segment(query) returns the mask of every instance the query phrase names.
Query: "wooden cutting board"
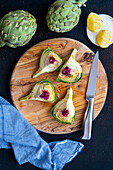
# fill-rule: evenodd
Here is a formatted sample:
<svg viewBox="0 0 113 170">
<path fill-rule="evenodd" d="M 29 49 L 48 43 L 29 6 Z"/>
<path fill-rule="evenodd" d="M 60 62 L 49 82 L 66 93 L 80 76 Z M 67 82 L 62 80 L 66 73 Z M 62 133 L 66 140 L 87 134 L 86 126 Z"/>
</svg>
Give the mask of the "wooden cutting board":
<svg viewBox="0 0 113 170">
<path fill-rule="evenodd" d="M 21 56 L 14 69 L 11 79 L 11 92 L 12 100 L 15 106 L 27 121 L 37 129 L 44 132 L 54 134 L 62 134 L 69 133 L 77 131 L 81 129 L 84 115 L 87 106 L 87 102 L 85 97 L 86 93 L 87 86 L 91 65 L 94 57 L 94 53 L 86 46 L 80 42 L 72 39 L 66 38 L 57 38 L 53 39 L 50 39 L 39 43 L 32 47 L 26 52 Z M 19 99 L 24 96 L 30 93 L 33 86 L 39 81 L 44 79 L 48 79 L 52 82 L 56 89 L 57 93 L 57 102 L 64 97 L 68 88 L 72 86 L 73 92 L 73 99 L 75 107 L 76 114 L 76 118 L 72 125 L 63 124 L 58 122 L 50 115 L 51 109 L 55 103 L 53 104 L 44 102 L 36 101 L 28 101 L 20 102 Z M 74 84 L 67 84 L 55 81 L 58 75 L 58 71 L 51 73 L 46 73 L 34 79 L 32 77 L 33 73 L 37 70 L 39 66 L 39 62 L 41 54 L 46 47 L 50 47 L 53 50 L 65 61 L 67 60 L 71 53 L 74 47 L 78 50 L 76 59 L 80 64 L 83 70 L 83 75 L 82 79 L 78 82 Z M 99 114 L 105 102 L 107 91 L 108 83 L 106 74 L 103 66 L 101 62 L 99 61 L 97 81 L 96 88 L 95 99 L 94 110 L 94 114 L 93 119 L 95 119 Z"/>
</svg>

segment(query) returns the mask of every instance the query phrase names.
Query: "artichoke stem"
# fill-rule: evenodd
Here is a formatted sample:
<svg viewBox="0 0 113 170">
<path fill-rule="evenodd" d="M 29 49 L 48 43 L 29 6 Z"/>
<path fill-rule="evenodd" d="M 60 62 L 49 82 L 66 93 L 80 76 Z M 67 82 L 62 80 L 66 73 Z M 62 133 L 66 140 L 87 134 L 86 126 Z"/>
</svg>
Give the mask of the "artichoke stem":
<svg viewBox="0 0 113 170">
<path fill-rule="evenodd" d="M 32 78 L 36 78 L 37 77 L 41 74 L 41 70 L 38 70 L 33 74 Z"/>
<path fill-rule="evenodd" d="M 29 99 L 29 95 L 26 96 L 21 98 L 20 97 L 19 101 L 25 101 Z"/>
</svg>

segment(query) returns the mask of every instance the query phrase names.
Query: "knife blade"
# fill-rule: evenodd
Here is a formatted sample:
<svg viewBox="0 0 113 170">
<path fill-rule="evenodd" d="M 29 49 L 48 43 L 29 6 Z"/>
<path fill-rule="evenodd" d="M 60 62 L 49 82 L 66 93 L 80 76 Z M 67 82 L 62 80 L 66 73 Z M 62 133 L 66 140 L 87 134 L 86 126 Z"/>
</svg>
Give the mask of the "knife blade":
<svg viewBox="0 0 113 170">
<path fill-rule="evenodd" d="M 86 95 L 86 97 L 94 97 L 95 93 L 96 81 L 97 78 L 98 64 L 99 52 L 97 51 L 94 58 L 91 69 L 89 78 L 87 90 Z"/>
<path fill-rule="evenodd" d="M 95 92 L 96 84 L 97 74 L 98 70 L 98 66 L 99 52 L 97 51 L 93 60 L 93 61 L 90 72 L 88 84 L 86 94 L 86 100 L 88 101 L 88 105 L 86 110 L 83 122 L 83 134 L 82 139 L 89 140 L 91 139 L 92 125 L 93 117 L 94 101 Z"/>
</svg>

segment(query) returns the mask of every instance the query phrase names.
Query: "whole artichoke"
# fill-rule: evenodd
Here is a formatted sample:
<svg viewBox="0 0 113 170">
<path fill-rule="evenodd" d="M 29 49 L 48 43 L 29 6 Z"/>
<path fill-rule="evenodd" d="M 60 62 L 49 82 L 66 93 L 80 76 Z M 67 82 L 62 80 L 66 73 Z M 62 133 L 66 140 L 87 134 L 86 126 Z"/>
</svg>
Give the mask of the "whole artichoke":
<svg viewBox="0 0 113 170">
<path fill-rule="evenodd" d="M 34 34 L 35 34 L 37 26 L 35 17 L 26 11 L 20 10 L 15 10 L 17 11 L 7 13 L 0 21 L 0 47 L 6 45 L 10 47 L 16 48 L 17 47 L 22 46 L 28 43 L 31 39 Z"/>
<path fill-rule="evenodd" d="M 80 7 L 88 0 L 57 0 L 49 7 L 46 19 L 47 20 L 47 24 L 48 28 L 52 31 L 59 32 L 66 32 L 71 30 L 78 24 L 81 12 L 81 11 Z"/>
</svg>

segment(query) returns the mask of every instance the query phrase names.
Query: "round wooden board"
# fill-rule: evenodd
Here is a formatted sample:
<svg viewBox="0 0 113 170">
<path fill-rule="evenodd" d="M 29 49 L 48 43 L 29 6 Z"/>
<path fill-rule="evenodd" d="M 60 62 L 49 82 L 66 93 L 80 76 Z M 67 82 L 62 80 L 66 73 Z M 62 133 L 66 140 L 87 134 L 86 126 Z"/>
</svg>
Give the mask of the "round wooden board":
<svg viewBox="0 0 113 170">
<path fill-rule="evenodd" d="M 79 130 L 82 126 L 84 114 L 87 106 L 87 102 L 85 97 L 90 69 L 94 57 L 94 53 L 86 46 L 80 42 L 72 39 L 66 38 L 56 38 L 54 39 L 50 39 L 39 43 L 34 46 L 24 53 L 16 65 L 12 75 L 11 82 L 11 92 L 12 100 L 14 104 L 19 111 L 27 121 L 37 129 L 44 132 L 54 134 L 62 134 L 74 132 Z M 42 102 L 38 101 L 28 101 L 20 102 L 19 99 L 24 96 L 30 93 L 33 86 L 39 81 L 44 79 L 48 79 L 52 82 L 56 89 L 57 93 L 57 102 L 64 97 L 68 88 L 72 86 L 73 92 L 73 100 L 75 107 L 76 116 L 75 120 L 72 125 L 62 124 L 57 121 L 50 115 L 51 109 L 55 103 L 51 104 L 51 103 Z M 51 73 L 46 73 L 34 79 L 32 77 L 33 73 L 38 69 L 40 57 L 42 52 L 46 47 L 50 47 L 53 50 L 65 61 L 67 60 L 71 53 L 74 47 L 78 50 L 77 55 L 77 60 L 82 67 L 83 71 L 83 75 L 82 79 L 78 82 L 74 84 L 67 84 L 55 81 L 58 75 L 58 71 Z M 107 81 L 107 77 L 104 68 L 99 59 L 98 74 L 97 79 L 95 96 L 94 113 L 93 119 L 95 119 L 99 114 L 104 104 L 106 97 L 108 84 Z"/>
</svg>

